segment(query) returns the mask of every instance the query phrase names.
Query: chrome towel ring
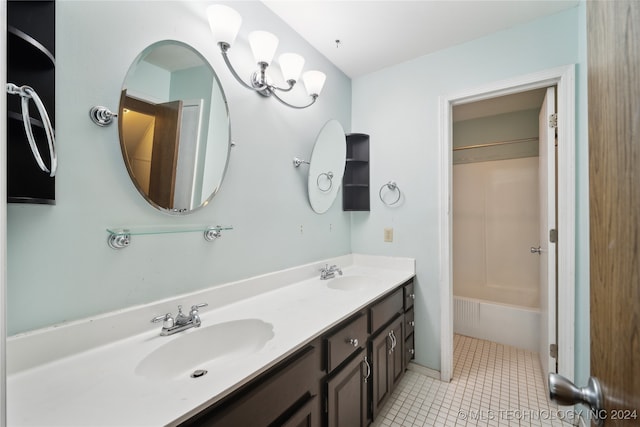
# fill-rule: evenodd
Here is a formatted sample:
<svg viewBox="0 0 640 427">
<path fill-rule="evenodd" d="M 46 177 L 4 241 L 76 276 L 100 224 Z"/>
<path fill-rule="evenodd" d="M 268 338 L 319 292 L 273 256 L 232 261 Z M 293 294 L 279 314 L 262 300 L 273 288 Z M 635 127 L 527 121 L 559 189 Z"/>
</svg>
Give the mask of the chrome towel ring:
<svg viewBox="0 0 640 427">
<path fill-rule="evenodd" d="M 48 173 L 51 177 L 55 176 L 57 169 L 57 157 L 55 149 L 55 140 L 54 131 L 45 107 L 35 90 L 29 86 L 18 86 L 12 83 L 7 83 L 6 88 L 8 94 L 19 95 L 21 98 L 21 104 L 23 123 L 26 135 L 32 152 L 37 163 L 41 170 Z M 35 139 L 32 128 L 31 119 L 29 115 L 29 100 L 32 99 L 41 117 L 42 124 L 47 138 L 48 145 L 51 162 L 50 170 L 45 164 L 36 145 Z"/>
<path fill-rule="evenodd" d="M 331 190 L 332 186 L 332 181 L 334 174 L 330 171 L 325 173 L 320 173 L 317 178 L 317 186 L 319 190 L 323 192 L 327 192 Z M 320 181 L 322 176 L 326 176 L 326 180 L 328 181 L 328 187 L 325 185 L 324 187 L 322 186 Z"/>
<path fill-rule="evenodd" d="M 394 181 L 390 181 L 387 183 L 382 185 L 379 191 L 379 197 L 380 199 L 385 205 L 390 206 L 397 204 L 400 200 L 402 195 L 400 190 L 396 183 Z M 396 192 L 397 190 L 397 196 L 395 200 L 391 202 L 387 202 L 383 197 L 383 191 L 385 187 L 390 191 L 392 192 Z"/>
</svg>

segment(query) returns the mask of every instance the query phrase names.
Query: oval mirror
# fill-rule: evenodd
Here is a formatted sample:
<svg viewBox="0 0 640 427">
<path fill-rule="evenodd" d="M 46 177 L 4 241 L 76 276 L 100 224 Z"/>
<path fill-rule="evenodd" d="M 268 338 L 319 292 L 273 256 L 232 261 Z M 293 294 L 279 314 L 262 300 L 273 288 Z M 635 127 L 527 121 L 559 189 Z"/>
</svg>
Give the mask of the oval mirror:
<svg viewBox="0 0 640 427">
<path fill-rule="evenodd" d="M 166 40 L 151 44 L 135 59 L 126 76 L 120 98 L 118 122 L 122 153 L 129 174 L 136 188 L 151 205 L 167 213 L 182 215 L 206 205 L 218 191 L 226 171 L 231 144 L 228 108 L 222 87 L 211 65 L 202 55 L 190 46 L 178 41 Z"/>
<path fill-rule="evenodd" d="M 336 197 L 341 185 L 345 167 L 346 155 L 346 136 L 343 128 L 337 120 L 329 120 L 318 134 L 313 150 L 309 166 L 308 187 L 309 200 L 312 208 L 316 213 L 324 213 L 331 207 Z"/>
</svg>

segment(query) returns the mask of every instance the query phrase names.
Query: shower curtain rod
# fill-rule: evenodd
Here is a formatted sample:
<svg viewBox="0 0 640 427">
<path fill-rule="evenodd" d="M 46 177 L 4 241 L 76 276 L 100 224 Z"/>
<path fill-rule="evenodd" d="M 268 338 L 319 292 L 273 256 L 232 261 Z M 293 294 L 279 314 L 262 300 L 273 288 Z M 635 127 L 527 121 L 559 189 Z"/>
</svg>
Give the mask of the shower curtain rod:
<svg viewBox="0 0 640 427">
<path fill-rule="evenodd" d="M 513 140 L 501 141 L 473 145 L 453 148 L 453 151 L 467 150 L 469 149 L 480 148 L 510 144 L 536 141 L 540 138 L 536 137 L 531 137 L 529 138 L 517 139 Z"/>
</svg>

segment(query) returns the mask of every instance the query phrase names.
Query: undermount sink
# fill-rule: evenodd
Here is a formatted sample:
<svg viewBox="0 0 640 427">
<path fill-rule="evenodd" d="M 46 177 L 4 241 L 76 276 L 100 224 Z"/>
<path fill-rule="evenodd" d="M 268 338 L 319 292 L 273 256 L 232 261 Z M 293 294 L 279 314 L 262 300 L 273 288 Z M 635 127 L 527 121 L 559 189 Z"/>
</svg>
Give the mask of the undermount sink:
<svg viewBox="0 0 640 427">
<path fill-rule="evenodd" d="M 176 336 L 171 337 L 169 341 L 152 352 L 139 363 L 135 370 L 136 374 L 149 379 L 173 379 L 191 375 L 196 370 L 204 370 L 209 369 L 221 363 L 247 356 L 259 350 L 270 340 L 274 337 L 273 325 L 258 319 L 242 319 L 189 330 Z"/>
<path fill-rule="evenodd" d="M 377 282 L 377 280 L 373 278 L 364 276 L 339 276 L 332 279 L 329 279 L 327 283 L 327 287 L 338 290 L 354 291 L 358 290 L 362 290 L 368 287 Z"/>
</svg>

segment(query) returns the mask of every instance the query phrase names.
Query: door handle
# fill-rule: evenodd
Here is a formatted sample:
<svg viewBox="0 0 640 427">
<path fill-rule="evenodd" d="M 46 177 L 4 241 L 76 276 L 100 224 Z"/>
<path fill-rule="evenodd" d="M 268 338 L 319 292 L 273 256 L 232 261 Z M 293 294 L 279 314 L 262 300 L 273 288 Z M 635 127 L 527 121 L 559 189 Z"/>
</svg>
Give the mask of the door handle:
<svg viewBox="0 0 640 427">
<path fill-rule="evenodd" d="M 559 374 L 553 373 L 549 373 L 548 380 L 550 399 L 563 406 L 569 406 L 581 403 L 588 406 L 593 414 L 600 414 L 604 407 L 604 401 L 601 387 L 599 381 L 594 377 L 589 377 L 587 387 L 578 388 L 575 384 Z M 596 425 L 600 426 L 603 425 L 603 419 L 599 417 L 595 417 Z"/>
<path fill-rule="evenodd" d="M 533 247 L 530 248 L 530 252 L 533 254 L 537 253 L 537 254 L 541 255 L 542 251 L 541 247 L 539 245 L 537 248 Z"/>
</svg>

